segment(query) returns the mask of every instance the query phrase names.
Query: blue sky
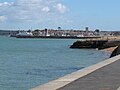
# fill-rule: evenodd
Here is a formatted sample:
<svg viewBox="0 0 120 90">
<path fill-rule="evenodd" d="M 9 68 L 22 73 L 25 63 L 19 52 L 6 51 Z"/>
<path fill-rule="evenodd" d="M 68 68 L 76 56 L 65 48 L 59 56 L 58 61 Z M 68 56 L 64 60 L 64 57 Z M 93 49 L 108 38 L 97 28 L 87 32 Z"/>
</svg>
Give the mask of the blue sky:
<svg viewBox="0 0 120 90">
<path fill-rule="evenodd" d="M 17 28 L 26 29 L 32 28 L 35 29 L 39 28 L 41 29 L 48 28 L 52 28 L 56 29 L 59 25 L 60 26 L 64 29 L 84 29 L 84 27 L 89 26 L 91 30 L 95 30 L 97 28 L 101 30 L 120 30 L 120 24 L 119 26 L 120 20 L 120 4 L 119 6 L 120 0 L 0 0 L 0 29 L 19 29 Z"/>
</svg>

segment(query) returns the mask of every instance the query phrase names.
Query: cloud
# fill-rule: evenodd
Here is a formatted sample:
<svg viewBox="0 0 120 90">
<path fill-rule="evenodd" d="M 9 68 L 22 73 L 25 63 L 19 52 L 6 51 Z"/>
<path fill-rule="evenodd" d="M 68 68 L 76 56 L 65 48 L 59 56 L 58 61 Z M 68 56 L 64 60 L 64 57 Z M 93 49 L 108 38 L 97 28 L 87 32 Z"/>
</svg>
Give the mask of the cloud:
<svg viewBox="0 0 120 90">
<path fill-rule="evenodd" d="M 4 16 L 0 16 L 0 22 L 3 22 L 7 20 L 8 19 Z"/>
<path fill-rule="evenodd" d="M 2 2 L 4 3 L 0 3 L 0 7 L 5 6 L 10 6 L 14 4 L 14 2 Z"/>
<path fill-rule="evenodd" d="M 63 5 L 60 3 L 58 3 L 57 6 L 56 6 L 58 10 L 62 13 L 66 12 L 66 10 L 67 10 L 65 5 Z"/>
<path fill-rule="evenodd" d="M 28 28 L 31 27 L 35 28 L 37 27 L 46 28 L 44 27 L 52 28 L 56 27 L 61 26 L 65 27 L 71 25 L 71 19 L 69 17 L 69 11 L 68 7 L 65 6 L 61 0 L 17 0 L 14 2 L 6 2 L 0 3 L 0 16 L 2 16 L 0 20 L 0 22 L 6 22 L 3 24 L 9 25 L 9 27 L 13 28 L 14 27 Z M 2 23 L 0 23 L 1 24 L 2 26 Z"/>
<path fill-rule="evenodd" d="M 17 0 L 17 1 L 13 3 L 14 2 L 8 3 L 9 2 L 0 3 L 1 9 L 2 10 L 1 13 L 3 13 L 7 15 L 8 13 L 8 18 L 10 14 L 10 18 L 16 19 L 20 20 L 20 19 L 22 20 L 25 19 L 23 20 L 27 19 L 25 20 L 30 19 L 36 19 L 34 18 L 39 19 L 36 17 L 42 18 L 40 17 L 44 15 L 45 17 L 46 15 L 46 18 L 50 16 L 48 15 L 55 15 L 55 16 L 57 15 L 64 14 L 67 10 L 66 6 L 59 2 L 61 1 L 58 0 Z"/>
<path fill-rule="evenodd" d="M 50 10 L 50 8 L 48 7 L 43 7 L 42 10 L 44 12 L 49 12 Z"/>
</svg>

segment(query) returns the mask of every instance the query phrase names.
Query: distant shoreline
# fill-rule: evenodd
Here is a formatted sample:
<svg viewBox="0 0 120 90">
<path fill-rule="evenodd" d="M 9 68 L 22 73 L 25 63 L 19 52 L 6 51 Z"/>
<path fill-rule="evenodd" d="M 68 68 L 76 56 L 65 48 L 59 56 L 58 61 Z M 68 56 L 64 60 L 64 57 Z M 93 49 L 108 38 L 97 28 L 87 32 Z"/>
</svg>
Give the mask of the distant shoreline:
<svg viewBox="0 0 120 90">
<path fill-rule="evenodd" d="M 59 39 L 93 39 L 96 38 L 94 39 L 99 38 L 101 37 L 83 37 L 71 36 L 16 36 L 16 38 L 46 38 Z"/>
</svg>

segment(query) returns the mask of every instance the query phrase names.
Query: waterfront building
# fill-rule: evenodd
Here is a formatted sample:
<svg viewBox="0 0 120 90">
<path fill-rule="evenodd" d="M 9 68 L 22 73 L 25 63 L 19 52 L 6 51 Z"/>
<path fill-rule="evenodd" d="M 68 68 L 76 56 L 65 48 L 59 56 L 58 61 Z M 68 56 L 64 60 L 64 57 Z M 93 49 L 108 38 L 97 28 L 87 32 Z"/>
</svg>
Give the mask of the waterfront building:
<svg viewBox="0 0 120 90">
<path fill-rule="evenodd" d="M 23 31 L 19 31 L 19 33 L 15 35 L 18 36 L 33 36 L 32 32 Z"/>
<path fill-rule="evenodd" d="M 45 31 L 44 35 L 45 33 L 45 36 L 50 36 L 48 33 L 48 29 L 43 30 Z"/>
</svg>

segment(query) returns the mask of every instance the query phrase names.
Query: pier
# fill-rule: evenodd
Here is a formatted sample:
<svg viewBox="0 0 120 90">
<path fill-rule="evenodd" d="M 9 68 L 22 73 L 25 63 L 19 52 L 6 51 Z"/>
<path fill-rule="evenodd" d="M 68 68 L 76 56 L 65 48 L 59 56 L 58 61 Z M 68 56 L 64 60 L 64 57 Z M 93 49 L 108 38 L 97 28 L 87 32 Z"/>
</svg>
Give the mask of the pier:
<svg viewBox="0 0 120 90">
<path fill-rule="evenodd" d="M 117 56 L 116 56 L 112 58 L 105 60 L 99 63 L 77 71 L 60 78 L 56 80 L 51 81 L 46 84 L 38 86 L 30 90 L 120 90 L 119 87 L 120 89 L 120 55 L 119 55 Z"/>
</svg>

